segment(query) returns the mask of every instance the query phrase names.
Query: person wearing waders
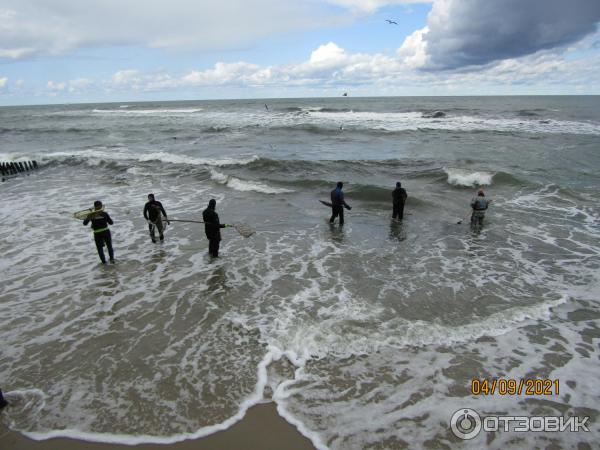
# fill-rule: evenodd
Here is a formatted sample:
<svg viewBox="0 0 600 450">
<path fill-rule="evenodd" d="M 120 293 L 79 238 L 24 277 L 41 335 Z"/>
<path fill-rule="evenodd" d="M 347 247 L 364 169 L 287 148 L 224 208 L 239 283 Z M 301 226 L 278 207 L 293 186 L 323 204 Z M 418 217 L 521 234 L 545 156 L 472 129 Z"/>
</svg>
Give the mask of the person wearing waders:
<svg viewBox="0 0 600 450">
<path fill-rule="evenodd" d="M 336 188 L 331 191 L 331 199 L 332 215 L 329 222 L 333 225 L 335 218 L 339 216 L 339 225 L 342 226 L 344 225 L 344 208 L 351 210 L 351 207 L 345 202 L 344 198 L 344 194 L 342 190 L 343 186 L 343 182 L 338 182 Z"/>
<path fill-rule="evenodd" d="M 483 221 L 485 216 L 485 212 L 488 208 L 489 202 L 485 197 L 484 189 L 479 189 L 477 196 L 473 198 L 470 205 L 472 209 L 471 222 L 471 229 L 474 231 L 480 231 L 483 225 Z"/>
<path fill-rule="evenodd" d="M 156 228 L 158 230 L 160 242 L 164 240 L 163 230 L 164 232 L 164 226 L 162 218 L 163 216 L 167 224 L 170 223 L 167 217 L 167 214 L 161 202 L 155 200 L 154 194 L 148 194 L 148 201 L 145 205 L 143 212 L 144 217 L 148 222 L 150 236 L 153 243 L 156 243 L 155 230 Z"/>
<path fill-rule="evenodd" d="M 401 187 L 401 183 L 397 181 L 396 188 L 392 191 L 393 207 L 393 212 L 392 219 L 403 220 L 403 214 L 405 203 L 407 198 L 407 194 L 405 189 Z"/>
<path fill-rule="evenodd" d="M 94 238 L 98 254 L 103 264 L 106 264 L 106 260 L 103 249 L 104 245 L 106 245 L 111 263 L 115 263 L 110 230 L 109 231 L 108 224 L 113 225 L 113 222 L 108 213 L 102 211 L 102 201 L 94 201 L 94 209 L 99 212 L 92 212 L 84 219 L 83 224 L 85 227 L 91 220 L 91 227 L 94 234 Z"/>
<path fill-rule="evenodd" d="M 216 206 L 216 199 L 211 199 L 208 204 L 208 206 L 203 212 L 203 220 L 205 224 L 205 230 L 206 236 L 209 241 L 209 253 L 212 257 L 217 258 L 221 239 L 220 229 L 228 226 L 225 224 L 220 224 L 219 217 L 215 210 Z"/>
</svg>

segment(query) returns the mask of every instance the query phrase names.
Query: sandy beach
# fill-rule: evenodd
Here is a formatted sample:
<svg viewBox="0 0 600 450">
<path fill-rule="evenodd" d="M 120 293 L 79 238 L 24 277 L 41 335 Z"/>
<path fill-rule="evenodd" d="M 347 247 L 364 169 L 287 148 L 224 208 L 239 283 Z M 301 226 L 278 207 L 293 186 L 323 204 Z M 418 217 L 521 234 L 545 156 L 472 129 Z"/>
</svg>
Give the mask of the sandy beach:
<svg viewBox="0 0 600 450">
<path fill-rule="evenodd" d="M 278 415 L 275 404 L 269 403 L 255 406 L 250 409 L 242 420 L 226 430 L 197 440 L 188 440 L 173 444 L 166 445 L 158 444 L 145 444 L 133 446 L 104 443 L 96 443 L 79 440 L 62 438 L 37 441 L 27 438 L 19 433 L 8 430 L 4 424 L 0 425 L 0 450 L 84 450 L 130 449 L 134 447 L 140 450 L 155 450 L 159 449 L 180 450 L 201 450 L 206 449 L 217 450 L 221 449 L 270 450 L 288 449 L 293 450 L 305 450 L 314 449 L 311 441 L 303 436 L 291 425 Z"/>
</svg>

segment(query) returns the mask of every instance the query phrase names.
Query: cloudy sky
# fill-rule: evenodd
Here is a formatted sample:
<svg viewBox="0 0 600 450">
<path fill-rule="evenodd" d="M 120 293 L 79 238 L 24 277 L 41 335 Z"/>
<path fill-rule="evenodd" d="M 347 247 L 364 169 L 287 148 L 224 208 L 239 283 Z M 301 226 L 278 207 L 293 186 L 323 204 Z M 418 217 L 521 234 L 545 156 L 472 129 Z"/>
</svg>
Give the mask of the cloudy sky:
<svg viewBox="0 0 600 450">
<path fill-rule="evenodd" d="M 328 96 L 405 95 L 596 94 L 600 94 L 600 0 L 85 0 L 0 0 L 0 105 L 77 102 Z"/>
</svg>

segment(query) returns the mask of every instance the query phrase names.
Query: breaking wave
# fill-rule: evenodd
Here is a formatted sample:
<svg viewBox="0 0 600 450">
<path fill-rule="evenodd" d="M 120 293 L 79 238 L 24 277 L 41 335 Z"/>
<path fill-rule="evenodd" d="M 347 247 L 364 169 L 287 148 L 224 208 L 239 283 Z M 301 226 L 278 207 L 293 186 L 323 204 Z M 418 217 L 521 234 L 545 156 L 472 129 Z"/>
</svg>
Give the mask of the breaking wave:
<svg viewBox="0 0 600 450">
<path fill-rule="evenodd" d="M 212 180 L 218 183 L 226 186 L 232 189 L 240 191 L 252 191 L 267 194 L 276 194 L 294 192 L 287 189 L 272 187 L 260 182 L 243 180 L 232 176 L 221 173 L 214 169 L 210 169 L 210 175 Z"/>
</svg>

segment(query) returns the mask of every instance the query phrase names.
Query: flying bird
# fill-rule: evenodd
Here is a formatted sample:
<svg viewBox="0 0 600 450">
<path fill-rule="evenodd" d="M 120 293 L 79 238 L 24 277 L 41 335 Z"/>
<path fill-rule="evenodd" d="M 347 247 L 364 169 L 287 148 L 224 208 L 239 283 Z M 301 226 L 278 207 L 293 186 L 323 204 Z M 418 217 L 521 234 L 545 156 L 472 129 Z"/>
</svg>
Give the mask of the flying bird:
<svg viewBox="0 0 600 450">
<path fill-rule="evenodd" d="M 397 22 L 387 19 L 385 20 L 389 23 L 387 24 L 393 24 L 398 25 Z"/>
</svg>

